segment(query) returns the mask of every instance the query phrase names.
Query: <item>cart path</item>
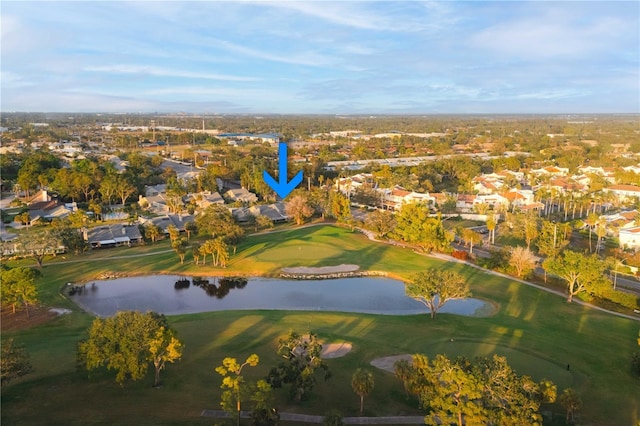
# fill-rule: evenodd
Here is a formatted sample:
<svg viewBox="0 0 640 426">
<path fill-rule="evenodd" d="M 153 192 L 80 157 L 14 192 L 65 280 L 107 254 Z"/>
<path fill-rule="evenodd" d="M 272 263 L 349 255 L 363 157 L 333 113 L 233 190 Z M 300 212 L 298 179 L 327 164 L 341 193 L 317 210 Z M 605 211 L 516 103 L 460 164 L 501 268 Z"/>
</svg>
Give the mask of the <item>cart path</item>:
<svg viewBox="0 0 640 426">
<path fill-rule="evenodd" d="M 425 423 L 425 416 L 388 416 L 384 417 L 342 417 L 343 424 L 367 424 L 390 425 L 408 424 L 413 425 Z M 280 420 L 301 423 L 310 423 L 321 424 L 324 420 L 324 416 L 281 412 L 283 413 L 279 413 Z M 220 410 L 210 410 L 206 409 L 201 412 L 201 417 L 224 418 L 231 418 L 229 414 Z M 241 411 L 241 418 L 249 418 L 251 413 L 247 411 Z"/>
</svg>

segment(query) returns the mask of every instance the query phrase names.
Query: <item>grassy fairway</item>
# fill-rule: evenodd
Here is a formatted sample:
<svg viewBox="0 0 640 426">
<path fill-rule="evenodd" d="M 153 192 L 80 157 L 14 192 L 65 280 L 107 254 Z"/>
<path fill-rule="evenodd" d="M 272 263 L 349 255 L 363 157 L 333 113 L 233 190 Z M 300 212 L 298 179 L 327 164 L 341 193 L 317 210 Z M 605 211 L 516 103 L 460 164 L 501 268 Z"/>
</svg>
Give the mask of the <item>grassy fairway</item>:
<svg viewBox="0 0 640 426">
<path fill-rule="evenodd" d="M 470 268 L 417 255 L 408 250 L 370 242 L 360 235 L 336 227 L 314 227 L 252 237 L 243 242 L 226 271 L 180 263 L 174 253 L 162 253 L 147 257 L 116 258 L 120 255 L 137 253 L 133 248 L 108 251 L 109 261 L 60 264 L 49 263 L 38 282 L 41 294 L 48 305 L 73 306 L 58 294 L 67 281 L 89 280 L 106 271 L 164 272 L 188 275 L 245 274 L 273 275 L 285 266 L 321 266 L 353 263 L 370 270 L 385 270 L 402 277 L 430 266 L 457 269 L 468 278 L 475 297 L 491 299 L 500 305 L 499 313 L 489 318 L 471 318 L 442 314 L 433 322 L 426 316 L 381 316 L 337 313 L 260 311 L 208 313 L 170 317 L 170 321 L 186 345 L 183 359 L 163 372 L 164 388 L 151 389 L 152 374 L 145 380 L 119 387 L 109 373 L 95 372 L 90 379 L 75 371 L 75 343 L 83 337 L 92 317 L 79 312 L 64 316 L 45 326 L 19 332 L 3 333 L 3 338 L 13 336 L 25 344 L 32 355 L 36 372 L 2 388 L 2 424 L 212 424 L 211 419 L 198 418 L 202 408 L 218 408 L 220 377 L 213 371 L 225 356 L 243 358 L 254 352 L 261 357 L 260 366 L 247 370 L 247 377 L 259 377 L 277 362 L 275 351 L 277 339 L 292 329 L 302 332 L 312 329 L 327 341 L 347 341 L 353 343 L 353 351 L 345 357 L 327 361 L 334 376 L 329 383 L 319 383 L 309 400 L 299 404 L 289 403 L 284 391 L 276 391 L 279 410 L 320 414 L 335 407 L 345 415 L 358 415 L 358 398 L 350 388 L 350 376 L 359 366 L 374 370 L 375 390 L 365 400 L 365 415 L 419 414 L 414 400 L 406 401 L 401 384 L 391 374 L 376 370 L 368 365 L 373 358 L 408 353 L 423 352 L 430 356 L 440 353 L 471 356 L 495 353 L 505 355 L 518 372 L 552 379 L 562 388 L 568 385 L 576 388 L 585 402 L 581 415 L 587 424 L 630 425 L 637 418 L 640 405 L 639 384 L 628 373 L 631 354 L 637 347 L 638 323 L 566 303 L 562 298 Z M 152 250 L 162 250 L 160 244 Z"/>
</svg>

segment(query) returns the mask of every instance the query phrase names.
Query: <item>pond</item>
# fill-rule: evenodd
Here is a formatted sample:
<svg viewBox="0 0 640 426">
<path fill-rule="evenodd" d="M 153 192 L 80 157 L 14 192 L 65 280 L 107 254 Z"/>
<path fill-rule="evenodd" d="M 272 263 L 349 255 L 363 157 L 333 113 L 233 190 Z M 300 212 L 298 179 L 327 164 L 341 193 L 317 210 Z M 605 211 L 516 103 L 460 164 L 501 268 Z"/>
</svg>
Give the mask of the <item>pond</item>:
<svg viewBox="0 0 640 426">
<path fill-rule="evenodd" d="M 89 283 L 83 287 L 68 286 L 70 298 L 84 310 L 100 316 L 109 316 L 124 310 L 153 311 L 168 315 L 228 310 L 286 310 L 331 311 L 397 315 L 428 313 L 428 309 L 421 303 L 404 295 L 404 282 L 387 278 L 369 277 L 302 281 L 266 278 L 190 278 L 178 276 L 159 275 L 152 276 L 121 278 Z M 468 298 L 448 301 L 438 312 L 470 316 L 487 316 L 492 314 L 493 308 L 490 303 L 479 299 Z M 73 291 L 74 287 L 82 290 Z"/>
</svg>

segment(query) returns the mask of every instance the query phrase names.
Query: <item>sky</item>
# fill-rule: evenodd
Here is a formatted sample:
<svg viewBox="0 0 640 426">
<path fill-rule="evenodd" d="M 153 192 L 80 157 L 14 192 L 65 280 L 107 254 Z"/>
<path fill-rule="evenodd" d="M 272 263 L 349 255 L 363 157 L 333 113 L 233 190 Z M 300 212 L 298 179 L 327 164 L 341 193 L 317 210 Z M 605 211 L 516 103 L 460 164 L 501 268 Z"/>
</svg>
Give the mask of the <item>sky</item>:
<svg viewBox="0 0 640 426">
<path fill-rule="evenodd" d="M 297 1 L 218 1 L 36 2 L 3 0 L 0 4 L 1 26 L 0 111 L 69 112 L 146 112 L 304 114 L 640 113 L 640 1 L 508 1 L 494 2 L 372 1 L 307 2 Z"/>
</svg>

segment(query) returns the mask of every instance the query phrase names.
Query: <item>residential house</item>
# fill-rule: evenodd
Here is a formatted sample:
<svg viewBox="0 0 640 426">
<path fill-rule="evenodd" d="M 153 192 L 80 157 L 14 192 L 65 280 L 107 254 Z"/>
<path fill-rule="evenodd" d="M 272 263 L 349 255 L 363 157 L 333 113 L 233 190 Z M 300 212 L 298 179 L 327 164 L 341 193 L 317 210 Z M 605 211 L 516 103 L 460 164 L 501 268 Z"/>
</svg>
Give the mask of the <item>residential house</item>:
<svg viewBox="0 0 640 426">
<path fill-rule="evenodd" d="M 165 195 L 167 191 L 166 184 L 157 184 L 159 185 L 145 186 L 145 196 L 147 197 L 151 197 L 159 195 Z"/>
<path fill-rule="evenodd" d="M 285 205 L 282 201 L 274 204 L 264 205 L 256 205 L 249 208 L 249 213 L 255 216 L 262 215 L 268 217 L 272 222 L 277 223 L 286 222 L 290 217 L 286 214 Z"/>
<path fill-rule="evenodd" d="M 129 246 L 141 243 L 143 239 L 137 225 L 119 224 L 110 224 L 108 225 L 103 225 L 93 228 L 83 230 L 83 235 L 90 248 L 103 248 L 123 246 Z"/>
<path fill-rule="evenodd" d="M 251 210 L 247 207 L 231 207 L 229 209 L 235 221 L 239 223 L 244 223 L 249 222 L 250 219 L 253 214 L 252 214 Z"/>
<path fill-rule="evenodd" d="M 604 177 L 607 181 L 611 183 L 615 183 L 615 168 L 611 167 L 605 167 L 597 166 L 599 167 L 589 166 L 582 166 L 578 168 L 579 172 L 585 175 L 593 174 Z"/>
<path fill-rule="evenodd" d="M 631 249 L 637 252 L 640 247 L 640 226 L 636 226 L 624 229 L 620 229 L 619 234 L 619 246 L 624 249 Z"/>
<path fill-rule="evenodd" d="M 340 178 L 336 179 L 334 184 L 338 191 L 342 192 L 344 195 L 349 196 L 358 188 L 365 184 L 369 184 L 373 186 L 374 179 L 372 174 L 368 173 L 361 173 L 353 176 Z"/>
<path fill-rule="evenodd" d="M 640 165 L 632 165 L 630 166 L 622 167 L 623 170 L 627 172 L 632 172 L 638 174 L 640 174 Z"/>
<path fill-rule="evenodd" d="M 520 210 L 524 212 L 529 211 L 539 211 L 543 209 L 544 209 L 545 205 L 543 203 L 539 202 L 534 202 L 532 203 L 523 205 L 519 207 Z"/>
<path fill-rule="evenodd" d="M 382 191 L 381 190 L 383 199 L 383 208 L 390 210 L 399 210 L 403 204 L 418 203 L 425 204 L 429 206 L 435 206 L 435 198 L 426 193 L 418 193 L 413 191 L 409 191 L 399 186 L 395 186 L 392 190 Z"/>
<path fill-rule="evenodd" d="M 463 212 L 471 212 L 475 203 L 476 195 L 468 194 L 458 194 L 456 200 L 456 210 Z"/>
<path fill-rule="evenodd" d="M 607 235 L 618 236 L 620 231 L 624 229 L 635 228 L 633 227 L 639 226 L 635 219 L 639 219 L 637 210 L 630 210 L 606 215 L 600 216 L 600 219 L 604 220 L 606 224 Z"/>
<path fill-rule="evenodd" d="M 570 178 L 566 177 L 555 177 L 549 180 L 548 187 L 557 191 L 562 194 L 568 194 L 578 192 L 585 192 L 588 188 L 587 186 L 579 183 Z"/>
<path fill-rule="evenodd" d="M 542 175 L 551 176 L 567 176 L 569 172 L 569 169 L 560 167 L 552 166 L 548 166 L 542 168 L 530 170 L 530 174 L 537 176 L 544 176 Z"/>
<path fill-rule="evenodd" d="M 614 194 L 618 199 L 620 202 L 629 201 L 640 199 L 640 187 L 631 185 L 613 185 L 602 190 L 605 192 Z"/>
<path fill-rule="evenodd" d="M 170 211 L 166 198 L 166 194 L 159 194 L 151 196 L 144 196 L 140 195 L 138 203 L 142 208 L 148 208 L 152 212 L 158 214 L 168 214 Z"/>
<path fill-rule="evenodd" d="M 239 188 L 237 189 L 231 189 L 224 194 L 224 196 L 233 202 L 239 201 L 240 202 L 249 204 L 254 203 L 258 201 L 256 194 L 250 192 L 244 188 Z"/>
<path fill-rule="evenodd" d="M 504 206 L 509 206 L 509 200 L 505 197 L 499 194 L 484 194 L 482 195 L 477 195 L 473 200 L 473 206 L 480 204 L 485 204 L 491 208 L 494 209 L 501 205 Z"/>
<path fill-rule="evenodd" d="M 158 226 L 165 235 L 169 234 L 168 228 L 172 225 L 177 228 L 179 232 L 184 232 L 186 223 L 190 222 L 194 222 L 194 217 L 190 215 L 167 214 L 161 216 L 150 218 L 140 218 L 140 222 L 145 225 L 152 224 Z"/>
<path fill-rule="evenodd" d="M 191 202 L 196 205 L 199 209 L 203 210 L 212 204 L 216 204 L 223 205 L 224 201 L 223 197 L 217 192 L 203 191 L 203 192 L 192 194 L 187 194 L 185 202 L 189 203 Z"/>
<path fill-rule="evenodd" d="M 532 190 L 516 189 L 511 189 L 503 193 L 502 196 L 508 201 L 508 205 L 511 207 L 521 208 L 522 207 L 534 203 L 534 194 Z"/>
<path fill-rule="evenodd" d="M 479 194 L 493 194 L 499 191 L 504 185 L 501 179 L 494 176 L 486 175 L 482 175 L 473 178 L 472 181 L 473 185 L 473 189 Z"/>
<path fill-rule="evenodd" d="M 46 190 L 40 190 L 28 203 L 28 209 L 31 225 L 41 221 L 51 222 L 54 219 L 63 219 L 73 212 L 77 211 L 77 206 L 76 202 L 64 204 L 57 199 L 51 197 Z"/>
<path fill-rule="evenodd" d="M 145 196 L 140 195 L 138 203 L 141 207 L 146 208 L 157 214 L 168 214 L 170 211 L 167 201 L 166 192 L 166 184 L 158 184 L 160 185 L 149 186 L 145 186 Z"/>
</svg>

